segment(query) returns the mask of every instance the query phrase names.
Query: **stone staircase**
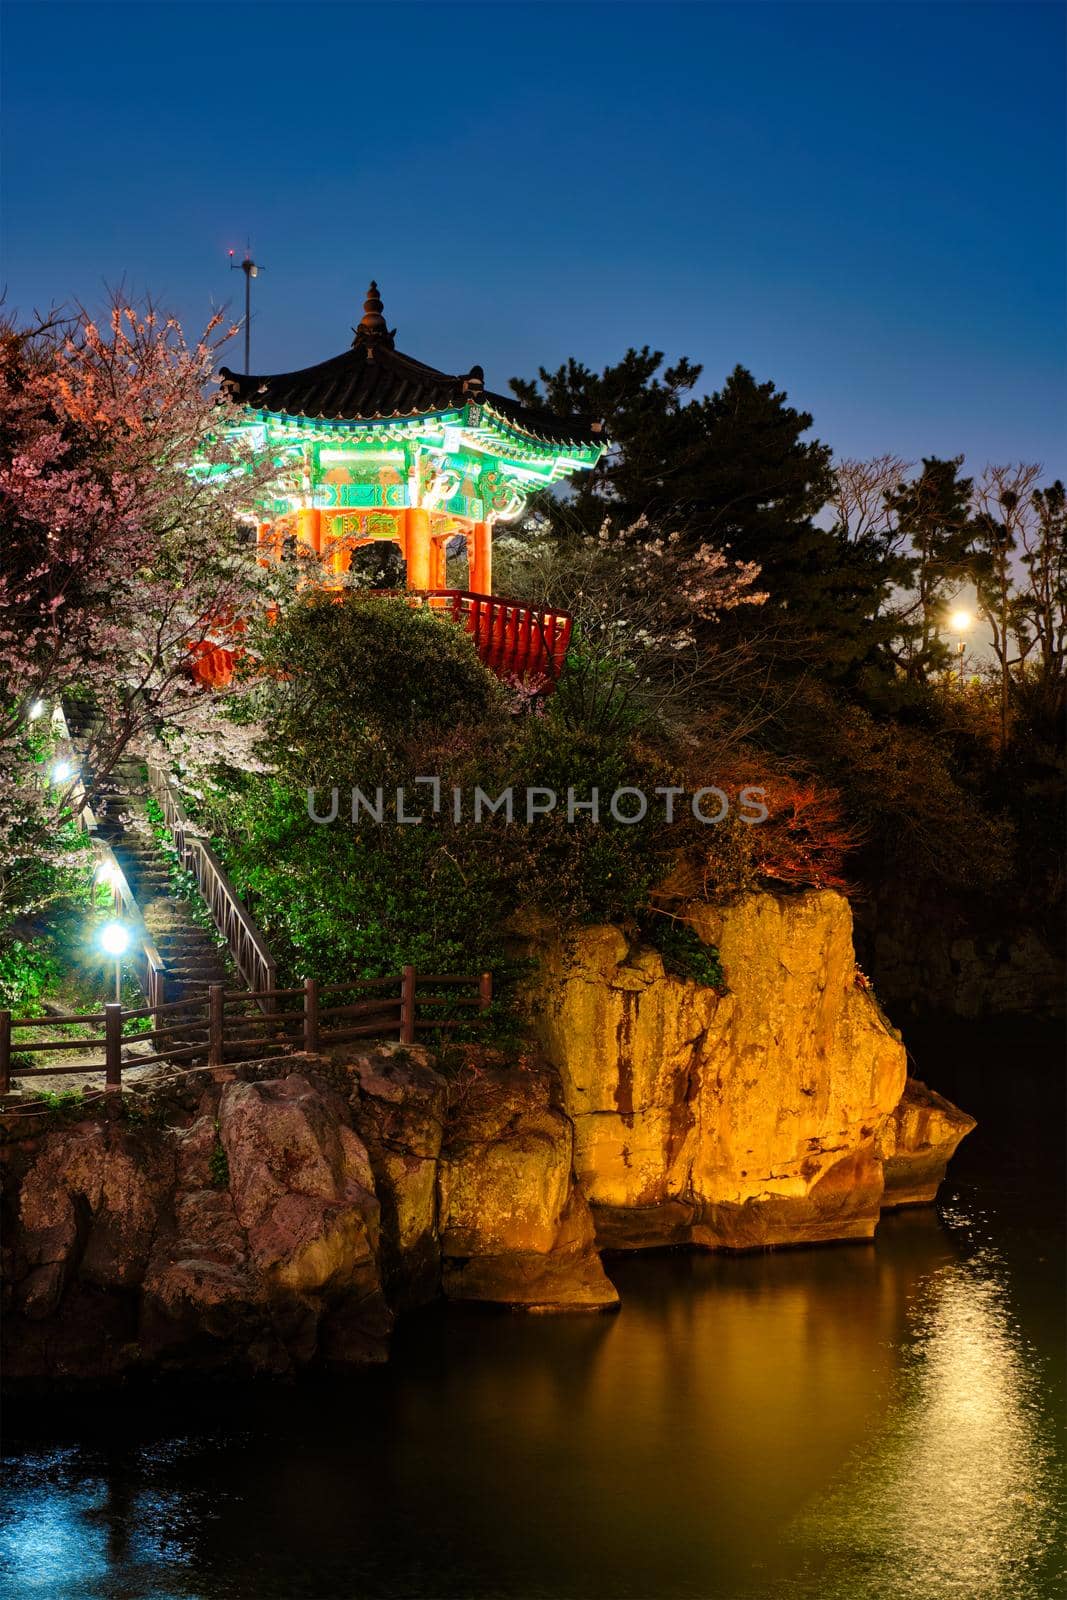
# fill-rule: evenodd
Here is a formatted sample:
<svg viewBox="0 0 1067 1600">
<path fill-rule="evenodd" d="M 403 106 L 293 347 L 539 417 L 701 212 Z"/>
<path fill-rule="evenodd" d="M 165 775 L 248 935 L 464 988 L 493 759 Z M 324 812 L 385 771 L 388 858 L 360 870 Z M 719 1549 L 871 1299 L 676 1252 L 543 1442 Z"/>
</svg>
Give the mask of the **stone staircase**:
<svg viewBox="0 0 1067 1600">
<path fill-rule="evenodd" d="M 147 812 L 147 793 L 142 764 L 134 759 L 122 760 L 99 792 L 96 807 L 98 836 L 111 847 L 128 880 L 149 931 L 166 966 L 167 1000 L 192 999 L 204 994 L 210 983 L 224 983 L 231 988 L 236 984 L 226 948 L 222 945 L 198 896 L 190 898 L 177 891 L 171 877 L 168 856 L 154 836 Z"/>
<path fill-rule="evenodd" d="M 122 758 L 105 780 L 92 785 L 92 804 L 98 839 L 109 846 L 125 876 L 165 969 L 165 1002 L 206 1001 L 209 984 L 221 984 L 229 991 L 247 989 L 192 877 L 188 894 L 174 882 L 176 859 L 157 838 L 148 811 L 150 797 L 145 765 L 139 758 Z M 250 998 L 246 1005 L 227 1011 L 227 1062 L 257 1060 L 293 1051 L 294 1025 L 265 1029 L 262 1008 Z M 189 1063 L 188 1047 L 196 1047 L 196 1060 L 207 1052 L 206 1008 L 197 1007 L 193 1015 L 171 1013 L 166 1021 L 184 1029 L 169 1040 L 184 1065 Z M 92 704 L 73 700 L 63 706 L 72 741 L 81 750 L 83 770 L 92 766 L 85 757 L 98 719 Z M 136 1035 L 123 1059 L 136 1062 Z"/>
<path fill-rule="evenodd" d="M 94 789 L 93 806 L 99 839 L 109 845 L 126 876 L 150 934 L 166 967 L 166 997 L 168 1001 L 201 998 L 210 983 L 223 983 L 231 989 L 237 984 L 227 948 L 221 941 L 195 888 L 190 898 L 178 891 L 172 879 L 168 855 L 155 837 L 147 811 L 147 787 L 143 763 L 133 757 L 120 759 L 112 773 Z M 85 748 L 97 724 L 97 714 L 91 702 L 73 698 L 63 706 L 73 742 Z"/>
</svg>

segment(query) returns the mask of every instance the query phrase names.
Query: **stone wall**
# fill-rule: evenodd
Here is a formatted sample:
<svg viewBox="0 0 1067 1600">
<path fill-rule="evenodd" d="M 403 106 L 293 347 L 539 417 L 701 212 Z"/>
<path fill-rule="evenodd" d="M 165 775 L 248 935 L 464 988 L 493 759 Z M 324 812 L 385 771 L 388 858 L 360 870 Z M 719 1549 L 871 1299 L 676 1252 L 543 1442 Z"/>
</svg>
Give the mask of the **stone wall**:
<svg viewBox="0 0 1067 1600">
<path fill-rule="evenodd" d="M 1067 1001 L 1062 928 L 1043 926 L 1027 915 L 1028 908 L 1000 896 L 962 895 L 932 884 L 887 882 L 857 909 L 857 944 L 864 964 L 889 1008 L 899 1017 L 955 1017 L 971 1020 L 1004 1017 L 1062 1019 Z"/>
</svg>

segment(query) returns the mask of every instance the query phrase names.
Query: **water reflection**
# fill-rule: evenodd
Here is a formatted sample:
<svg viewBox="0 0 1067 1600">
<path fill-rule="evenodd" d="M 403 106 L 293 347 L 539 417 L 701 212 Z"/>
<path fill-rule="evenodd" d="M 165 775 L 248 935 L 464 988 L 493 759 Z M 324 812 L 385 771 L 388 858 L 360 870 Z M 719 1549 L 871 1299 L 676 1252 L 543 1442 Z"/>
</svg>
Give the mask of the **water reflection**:
<svg viewBox="0 0 1067 1600">
<path fill-rule="evenodd" d="M 833 1585 L 822 1584 L 822 1593 L 854 1597 L 885 1594 L 885 1572 L 892 1571 L 900 1592 L 918 1600 L 1028 1597 L 1057 1590 L 1040 1586 L 1043 1576 L 1051 1585 L 1057 1546 L 1057 1494 L 1055 1448 L 1037 1354 L 1028 1346 L 1008 1305 L 1004 1261 L 988 1246 L 968 1260 L 933 1275 L 917 1297 L 887 1424 L 801 1531 L 842 1559 Z"/>
<path fill-rule="evenodd" d="M 929 1210 L 887 1219 L 877 1244 L 736 1259 L 694 1256 L 631 1258 L 612 1263 L 625 1308 L 618 1318 L 527 1319 L 454 1311 L 415 1318 L 401 1332 L 391 1367 L 339 1384 L 130 1397 L 118 1413 L 99 1402 L 8 1421 L 14 1449 L 0 1546 L 10 1594 L 62 1600 L 330 1596 L 702 1596 L 705 1600 L 904 1595 L 920 1600 L 1002 1600 L 1058 1593 L 1051 1569 L 1056 1530 L 1047 1349 L 1034 1347 L 1048 1290 L 974 1209 L 962 1208 L 942 1222 Z"/>
</svg>

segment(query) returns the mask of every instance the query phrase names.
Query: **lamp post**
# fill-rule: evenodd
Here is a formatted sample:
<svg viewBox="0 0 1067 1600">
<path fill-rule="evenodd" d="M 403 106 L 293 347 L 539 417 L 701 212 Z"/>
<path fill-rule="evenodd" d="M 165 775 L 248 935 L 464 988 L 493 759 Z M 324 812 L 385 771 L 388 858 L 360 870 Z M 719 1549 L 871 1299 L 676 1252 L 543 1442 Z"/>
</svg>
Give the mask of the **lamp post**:
<svg viewBox="0 0 1067 1600">
<path fill-rule="evenodd" d="M 113 920 L 104 924 L 100 931 L 99 940 L 102 949 L 115 960 L 115 1003 L 121 1003 L 121 979 L 122 957 L 129 945 L 130 937 L 128 928 L 121 921 Z"/>
<path fill-rule="evenodd" d="M 951 630 L 958 635 L 958 648 L 959 678 L 961 689 L 965 686 L 964 658 L 965 644 L 965 636 L 973 624 L 973 615 L 965 609 L 958 609 L 953 612 L 948 620 Z"/>
<path fill-rule="evenodd" d="M 262 267 L 252 259 L 249 244 L 244 257 L 239 264 L 234 258 L 236 253 L 231 249 L 229 253 L 231 270 L 239 267 L 244 273 L 246 278 L 245 293 L 244 348 L 245 359 L 244 368 L 246 376 L 250 370 L 250 302 L 251 280 L 259 275 Z"/>
</svg>

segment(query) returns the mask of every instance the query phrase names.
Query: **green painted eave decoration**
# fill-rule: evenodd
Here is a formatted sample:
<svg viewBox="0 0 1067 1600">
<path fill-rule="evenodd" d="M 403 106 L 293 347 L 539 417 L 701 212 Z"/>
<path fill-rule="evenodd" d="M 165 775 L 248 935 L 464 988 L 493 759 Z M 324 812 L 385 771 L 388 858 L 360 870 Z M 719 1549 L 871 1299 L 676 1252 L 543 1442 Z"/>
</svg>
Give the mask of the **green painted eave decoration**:
<svg viewBox="0 0 1067 1600">
<path fill-rule="evenodd" d="M 264 411 L 252 412 L 231 431 L 238 434 L 258 434 L 261 448 L 313 444 L 366 453 L 392 446 L 432 450 L 447 449 L 450 454 L 467 456 L 472 462 L 487 454 L 521 468 L 539 469 L 538 478 L 546 471 L 550 482 L 596 464 L 604 450 L 602 445 L 561 444 L 542 440 L 513 426 L 510 421 L 486 405 L 469 405 L 463 408 L 402 418 L 341 421 L 285 415 Z"/>
</svg>

